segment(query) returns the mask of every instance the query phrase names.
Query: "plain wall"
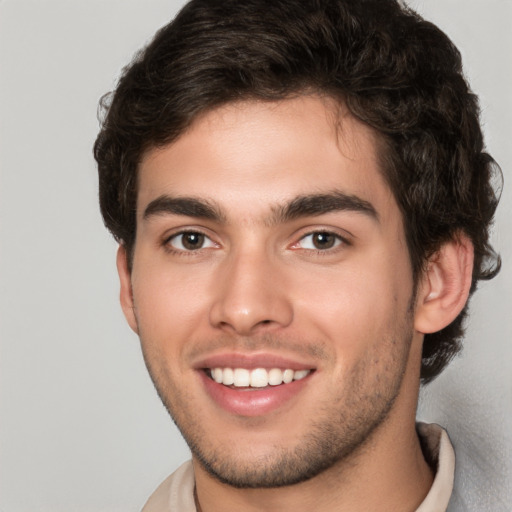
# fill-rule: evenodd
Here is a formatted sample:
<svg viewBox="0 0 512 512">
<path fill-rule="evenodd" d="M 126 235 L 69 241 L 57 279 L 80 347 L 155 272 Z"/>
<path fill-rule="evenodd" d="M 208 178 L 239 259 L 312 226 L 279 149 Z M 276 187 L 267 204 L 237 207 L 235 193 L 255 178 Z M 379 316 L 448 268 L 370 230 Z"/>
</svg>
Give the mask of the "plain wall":
<svg viewBox="0 0 512 512">
<path fill-rule="evenodd" d="M 188 449 L 160 403 L 146 373 L 136 336 L 126 326 L 119 307 L 114 243 L 102 225 L 97 205 L 96 172 L 91 150 L 98 128 L 96 114 L 99 97 L 113 87 L 120 71 L 136 51 L 176 12 L 182 2 L 166 0 L 0 0 L 0 512 L 137 511 L 158 483 L 188 457 Z M 512 83 L 512 4 L 511 0 L 414 0 L 411 4 L 446 31 L 462 51 L 467 75 L 480 98 L 488 149 L 502 166 L 506 184 L 498 212 L 493 239 L 505 262 L 498 279 L 482 285 L 471 303 L 472 314 L 463 353 L 448 370 L 423 392 L 419 417 L 446 425 L 457 449 L 457 484 L 467 498 L 467 511 L 512 511 L 512 284 L 511 189 L 512 167 L 512 96 L 509 91 Z"/>
</svg>

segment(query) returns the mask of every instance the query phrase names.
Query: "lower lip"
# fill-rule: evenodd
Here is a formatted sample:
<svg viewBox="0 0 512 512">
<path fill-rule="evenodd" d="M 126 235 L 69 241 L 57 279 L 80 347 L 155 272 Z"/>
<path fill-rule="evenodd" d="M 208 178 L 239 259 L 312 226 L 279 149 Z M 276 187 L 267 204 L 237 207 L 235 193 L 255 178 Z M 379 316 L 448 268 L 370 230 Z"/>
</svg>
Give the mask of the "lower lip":
<svg viewBox="0 0 512 512">
<path fill-rule="evenodd" d="M 207 392 L 216 404 L 226 411 L 233 414 L 242 416 L 253 417 L 268 414 L 282 407 L 299 394 L 307 384 L 312 374 L 311 373 L 303 379 L 292 382 L 288 384 L 282 384 L 278 386 L 268 386 L 264 388 L 233 388 L 219 384 L 206 375 L 205 371 L 199 371 L 200 375 Z"/>
</svg>

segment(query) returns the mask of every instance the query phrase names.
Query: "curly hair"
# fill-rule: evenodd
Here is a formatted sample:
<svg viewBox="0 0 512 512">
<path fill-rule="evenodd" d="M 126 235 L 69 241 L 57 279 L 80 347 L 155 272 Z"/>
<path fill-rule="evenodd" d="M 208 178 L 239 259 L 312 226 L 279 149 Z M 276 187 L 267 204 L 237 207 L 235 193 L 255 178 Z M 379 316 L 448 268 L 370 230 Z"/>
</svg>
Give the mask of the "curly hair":
<svg viewBox="0 0 512 512">
<path fill-rule="evenodd" d="M 191 125 L 198 115 L 230 102 L 252 99 L 274 101 L 298 95 L 315 93 L 331 96 L 344 103 L 355 117 L 372 127 L 379 136 L 381 170 L 401 210 L 415 280 L 443 243 L 464 233 L 474 244 L 475 256 L 471 294 L 479 280 L 492 278 L 498 273 L 501 262 L 489 243 L 489 230 L 499 198 L 491 183 L 501 170 L 485 150 L 479 120 L 479 102 L 464 79 L 459 51 L 442 31 L 396 0 L 191 0 L 124 69 L 115 91 L 101 99 L 102 126 L 93 150 L 99 169 L 100 208 L 107 227 L 132 255 L 136 232 L 137 167 L 147 149 L 171 143 Z M 461 348 L 467 305 L 458 317 L 441 331 L 424 336 L 421 377 L 424 384 L 436 377 Z"/>
</svg>

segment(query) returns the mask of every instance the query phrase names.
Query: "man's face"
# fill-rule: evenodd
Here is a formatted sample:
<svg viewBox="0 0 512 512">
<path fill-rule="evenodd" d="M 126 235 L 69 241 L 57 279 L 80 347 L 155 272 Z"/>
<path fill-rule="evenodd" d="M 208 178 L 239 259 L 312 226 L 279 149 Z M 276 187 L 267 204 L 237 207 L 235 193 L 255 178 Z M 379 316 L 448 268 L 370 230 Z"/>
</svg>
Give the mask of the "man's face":
<svg viewBox="0 0 512 512">
<path fill-rule="evenodd" d="M 140 336 L 145 360 L 160 396 L 185 437 L 201 469 L 232 485 L 246 487 L 270 487 L 303 481 L 364 448 L 366 442 L 399 415 L 413 417 L 419 366 L 418 336 L 413 329 L 413 288 L 412 275 L 399 208 L 380 173 L 372 131 L 347 114 L 336 112 L 332 103 L 311 96 L 274 103 L 247 102 L 225 106 L 202 116 L 173 144 L 149 151 L 141 161 L 137 207 L 137 234 L 131 276 L 121 264 L 122 295 L 128 320 Z"/>
</svg>

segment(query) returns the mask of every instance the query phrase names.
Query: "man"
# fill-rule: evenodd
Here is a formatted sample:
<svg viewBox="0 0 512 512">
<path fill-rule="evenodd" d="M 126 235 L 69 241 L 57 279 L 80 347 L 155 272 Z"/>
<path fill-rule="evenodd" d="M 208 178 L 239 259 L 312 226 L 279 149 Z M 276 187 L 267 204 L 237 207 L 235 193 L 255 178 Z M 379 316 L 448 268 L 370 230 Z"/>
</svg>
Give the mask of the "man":
<svg viewBox="0 0 512 512">
<path fill-rule="evenodd" d="M 117 261 L 121 285 L 121 302 L 127 321 L 140 338 L 145 361 L 159 395 L 191 449 L 192 459 L 162 484 L 149 499 L 144 511 L 290 510 L 357 511 L 443 511 L 449 507 L 455 458 L 447 435 L 440 427 L 414 423 L 419 385 L 436 377 L 460 348 L 467 302 L 478 281 L 496 275 L 500 264 L 487 239 L 497 201 L 490 183 L 494 161 L 483 149 L 477 101 L 463 79 L 459 54 L 443 32 L 394 0 L 284 0 L 276 1 L 192 0 L 125 71 L 114 94 L 105 101 L 106 116 L 95 146 L 100 178 L 100 203 L 105 222 L 120 244 Z"/>
</svg>

